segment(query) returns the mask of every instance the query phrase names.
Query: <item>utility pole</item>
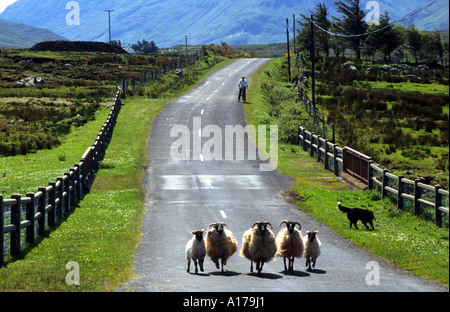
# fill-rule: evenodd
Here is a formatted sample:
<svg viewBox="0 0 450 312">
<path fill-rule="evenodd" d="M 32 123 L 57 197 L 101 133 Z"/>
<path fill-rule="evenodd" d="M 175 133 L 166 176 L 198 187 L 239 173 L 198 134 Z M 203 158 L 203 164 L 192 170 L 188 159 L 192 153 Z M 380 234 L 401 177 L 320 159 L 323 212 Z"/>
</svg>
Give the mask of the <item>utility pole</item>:
<svg viewBox="0 0 450 312">
<path fill-rule="evenodd" d="M 111 26 L 110 17 L 110 13 L 114 11 L 115 10 L 105 10 L 103 11 L 108 12 L 108 16 L 109 32 L 109 44 L 111 44 Z"/>
<path fill-rule="evenodd" d="M 315 46 L 314 29 L 313 16 L 312 14 L 310 18 L 311 22 L 310 26 L 311 28 L 311 53 L 312 73 L 312 101 L 313 107 L 314 121 L 316 121 L 316 110 L 315 91 Z"/>
<path fill-rule="evenodd" d="M 185 37 L 185 47 L 186 55 L 188 55 L 188 43 L 187 45 L 188 39 L 189 39 L 187 35 Z"/>
<path fill-rule="evenodd" d="M 286 18 L 286 23 L 287 41 L 287 49 L 288 67 L 288 72 L 289 82 L 291 82 L 291 76 L 290 59 L 290 52 L 289 39 L 288 18 Z"/>
<path fill-rule="evenodd" d="M 295 14 L 293 14 L 293 50 L 295 55 L 296 53 L 295 37 L 296 36 L 295 21 Z"/>
</svg>

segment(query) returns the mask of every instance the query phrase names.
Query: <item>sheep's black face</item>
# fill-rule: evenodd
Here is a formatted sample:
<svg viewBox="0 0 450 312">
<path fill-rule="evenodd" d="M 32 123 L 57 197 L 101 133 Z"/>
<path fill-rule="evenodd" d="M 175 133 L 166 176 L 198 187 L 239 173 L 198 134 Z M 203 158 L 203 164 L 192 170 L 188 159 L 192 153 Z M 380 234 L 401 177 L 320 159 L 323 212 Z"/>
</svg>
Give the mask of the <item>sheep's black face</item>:
<svg viewBox="0 0 450 312">
<path fill-rule="evenodd" d="M 218 223 L 214 225 L 214 227 L 219 234 L 221 235 L 223 234 L 224 226 L 223 224 Z"/>
<path fill-rule="evenodd" d="M 199 241 L 201 241 L 203 238 L 203 231 L 196 231 L 192 233 L 197 237 L 195 238 Z"/>
<path fill-rule="evenodd" d="M 296 224 L 292 222 L 288 222 L 287 224 L 286 222 L 286 227 L 289 233 L 292 234 L 294 231 L 295 225 Z"/>
<path fill-rule="evenodd" d="M 267 224 L 261 223 L 259 224 L 258 225 L 258 229 L 261 235 L 265 235 L 267 228 Z"/>
<path fill-rule="evenodd" d="M 307 233 L 308 237 L 308 240 L 312 242 L 316 238 L 316 234 L 318 233 L 315 232 L 309 232 Z"/>
</svg>

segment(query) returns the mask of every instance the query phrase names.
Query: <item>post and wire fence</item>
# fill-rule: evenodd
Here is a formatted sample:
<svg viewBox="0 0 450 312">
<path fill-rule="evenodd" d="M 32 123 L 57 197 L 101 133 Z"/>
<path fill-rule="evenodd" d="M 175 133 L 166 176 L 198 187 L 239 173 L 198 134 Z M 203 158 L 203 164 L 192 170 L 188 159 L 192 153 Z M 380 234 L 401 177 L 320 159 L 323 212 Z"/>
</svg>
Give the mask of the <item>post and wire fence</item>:
<svg viewBox="0 0 450 312">
<path fill-rule="evenodd" d="M 122 104 L 121 98 L 132 93 L 136 86 L 142 86 L 146 83 L 150 82 L 175 69 L 182 68 L 195 62 L 204 55 L 204 49 L 191 55 L 178 57 L 167 65 L 162 65 L 152 70 L 144 72 L 136 78 L 121 81 L 114 96 L 108 117 L 96 137 L 93 144 L 87 148 L 81 157 L 79 162 L 62 175 L 49 182 L 47 186 L 38 187 L 36 192 L 27 192 L 24 196 L 17 193 L 12 194 L 9 199 L 0 194 L 0 266 L 4 265 L 5 257 L 9 254 L 13 257 L 19 256 L 23 247 L 28 243 L 32 244 L 36 241 L 36 237 L 44 235 L 47 227 L 53 227 L 64 218 L 64 213 L 70 212 L 90 189 L 100 162 L 103 158 L 113 133 Z"/>
<path fill-rule="evenodd" d="M 415 15 L 437 2 L 433 1 L 427 5 L 410 13 L 403 18 L 378 29 L 362 34 L 344 34 L 334 33 L 324 29 L 315 22 L 312 14 L 310 18 L 311 36 L 310 54 L 311 58 L 311 74 L 303 68 L 306 63 L 302 56 L 298 54 L 296 63 L 300 75 L 296 78 L 295 85 L 299 89 L 297 102 L 303 102 L 306 111 L 313 120 L 316 127 L 322 131 L 322 135 L 313 133 L 299 124 L 298 131 L 298 144 L 319 162 L 323 162 L 325 169 L 329 170 L 337 176 L 341 176 L 344 173 L 352 176 L 364 184 L 369 190 L 375 189 L 379 190 L 382 198 L 389 197 L 396 201 L 398 210 L 411 209 L 414 215 L 427 215 L 432 217 L 436 225 L 442 227 L 443 219 L 445 213 L 448 225 L 449 204 L 449 192 L 439 185 L 435 186 L 428 185 L 418 180 L 413 180 L 400 176 L 395 175 L 375 164 L 372 158 L 347 146 L 342 148 L 335 144 L 335 132 L 334 125 L 332 125 L 332 138 L 327 140 L 327 127 L 324 120 L 319 117 L 315 101 L 315 46 L 314 31 L 315 27 L 331 36 L 352 38 L 350 37 L 366 36 L 393 26 Z M 308 98 L 307 88 L 311 87 L 312 99 Z M 310 77 L 312 85 L 308 83 Z"/>
</svg>

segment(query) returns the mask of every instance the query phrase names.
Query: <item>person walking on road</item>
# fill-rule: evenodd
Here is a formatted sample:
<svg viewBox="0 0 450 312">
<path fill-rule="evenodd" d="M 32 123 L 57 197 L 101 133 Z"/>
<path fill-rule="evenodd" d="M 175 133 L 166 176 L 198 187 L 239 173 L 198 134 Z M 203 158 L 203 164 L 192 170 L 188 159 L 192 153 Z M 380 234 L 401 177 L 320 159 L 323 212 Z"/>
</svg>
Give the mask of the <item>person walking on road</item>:
<svg viewBox="0 0 450 312">
<path fill-rule="evenodd" d="M 245 76 L 242 76 L 242 77 L 238 84 L 239 92 L 238 99 L 238 103 L 240 100 L 242 96 L 243 102 L 246 102 L 246 89 L 248 88 L 248 84 L 246 80 L 245 81 Z"/>
</svg>

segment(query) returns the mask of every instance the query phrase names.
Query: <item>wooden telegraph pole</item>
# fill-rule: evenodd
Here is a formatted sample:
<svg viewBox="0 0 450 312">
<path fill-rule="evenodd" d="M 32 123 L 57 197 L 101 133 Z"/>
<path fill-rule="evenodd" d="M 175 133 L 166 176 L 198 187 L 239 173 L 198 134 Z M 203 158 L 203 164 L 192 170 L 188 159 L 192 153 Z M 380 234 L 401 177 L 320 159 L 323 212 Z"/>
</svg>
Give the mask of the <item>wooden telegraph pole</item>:
<svg viewBox="0 0 450 312">
<path fill-rule="evenodd" d="M 111 26 L 110 17 L 110 13 L 114 11 L 115 10 L 105 10 L 103 11 L 108 12 L 108 16 L 109 32 L 109 44 L 111 44 Z"/>
<path fill-rule="evenodd" d="M 296 53 L 295 37 L 296 36 L 295 21 L 295 14 L 293 14 L 293 50 L 295 55 Z"/>
<path fill-rule="evenodd" d="M 312 73 L 312 101 L 313 107 L 314 121 L 316 121 L 316 110 L 315 91 L 315 45 L 314 30 L 313 15 L 311 15 L 311 53 Z"/>
<path fill-rule="evenodd" d="M 188 43 L 187 43 L 189 38 L 188 37 L 186 34 L 185 39 L 185 47 L 186 55 L 188 55 Z"/>
<path fill-rule="evenodd" d="M 290 59 L 290 50 L 289 39 L 288 18 L 286 18 L 286 23 L 287 41 L 287 49 L 288 67 L 288 72 L 289 82 L 291 82 L 291 76 Z"/>
</svg>

